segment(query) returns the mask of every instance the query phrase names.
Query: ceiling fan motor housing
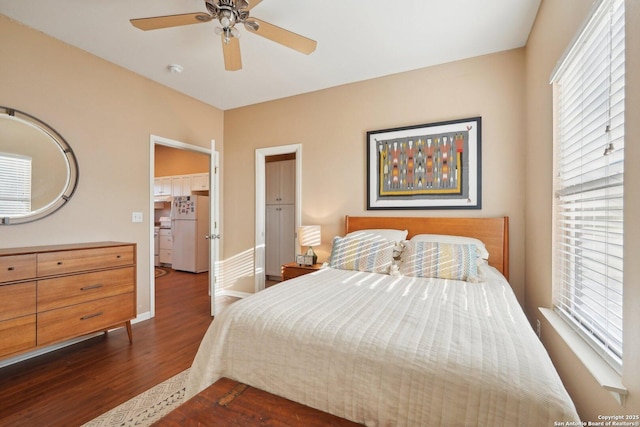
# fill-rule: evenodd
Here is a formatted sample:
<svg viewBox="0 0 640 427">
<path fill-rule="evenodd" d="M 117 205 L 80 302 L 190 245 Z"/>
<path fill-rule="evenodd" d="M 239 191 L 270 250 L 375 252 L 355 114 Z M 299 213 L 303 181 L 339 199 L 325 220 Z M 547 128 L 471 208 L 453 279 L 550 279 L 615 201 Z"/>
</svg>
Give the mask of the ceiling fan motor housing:
<svg viewBox="0 0 640 427">
<path fill-rule="evenodd" d="M 245 0 L 218 0 L 217 3 L 213 0 L 205 0 L 206 7 L 213 17 L 218 19 L 223 29 L 233 28 L 237 22 L 244 23 L 249 16 L 249 11 L 245 10 L 250 4 Z"/>
</svg>

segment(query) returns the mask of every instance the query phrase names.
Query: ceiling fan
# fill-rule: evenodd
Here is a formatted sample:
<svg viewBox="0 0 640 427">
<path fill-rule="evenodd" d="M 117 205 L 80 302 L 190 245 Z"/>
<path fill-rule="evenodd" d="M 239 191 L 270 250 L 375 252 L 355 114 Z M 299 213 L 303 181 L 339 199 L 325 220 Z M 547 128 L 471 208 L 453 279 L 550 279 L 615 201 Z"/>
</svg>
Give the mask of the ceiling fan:
<svg viewBox="0 0 640 427">
<path fill-rule="evenodd" d="M 239 41 L 240 31 L 234 26 L 239 23 L 243 23 L 246 30 L 307 55 L 313 52 L 316 48 L 317 42 L 305 37 L 256 18 L 250 16 L 250 11 L 263 0 L 205 0 L 205 5 L 208 12 L 200 12 L 135 19 L 130 19 L 131 25 L 145 31 L 208 22 L 216 19 L 220 25 L 216 30 L 216 34 L 221 36 L 225 66 L 226 71 L 235 71 L 242 69 Z"/>
</svg>

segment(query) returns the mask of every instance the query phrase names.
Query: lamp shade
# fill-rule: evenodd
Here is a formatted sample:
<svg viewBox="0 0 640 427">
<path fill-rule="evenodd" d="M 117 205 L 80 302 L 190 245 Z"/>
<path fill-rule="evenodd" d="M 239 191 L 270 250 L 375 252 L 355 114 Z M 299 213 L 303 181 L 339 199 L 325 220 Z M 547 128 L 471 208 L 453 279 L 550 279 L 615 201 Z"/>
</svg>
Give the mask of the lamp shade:
<svg viewBox="0 0 640 427">
<path fill-rule="evenodd" d="M 299 242 L 301 246 L 317 246 L 321 244 L 321 227 L 318 225 L 311 225 L 309 226 L 301 226 L 298 231 Z"/>
</svg>

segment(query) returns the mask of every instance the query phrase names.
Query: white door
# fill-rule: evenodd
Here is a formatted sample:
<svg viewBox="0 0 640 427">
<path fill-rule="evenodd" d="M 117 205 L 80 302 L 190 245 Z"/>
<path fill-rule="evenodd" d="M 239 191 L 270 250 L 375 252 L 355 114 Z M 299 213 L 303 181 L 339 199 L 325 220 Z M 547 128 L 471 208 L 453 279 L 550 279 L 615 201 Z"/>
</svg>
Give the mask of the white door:
<svg viewBox="0 0 640 427">
<path fill-rule="evenodd" d="M 220 237 L 219 210 L 219 154 L 215 149 L 215 141 L 212 141 L 210 173 L 209 193 L 210 211 L 210 229 L 209 240 L 210 248 L 209 252 L 210 256 L 209 275 L 209 290 L 211 301 L 211 315 L 215 316 L 216 307 L 215 300 L 217 280 L 219 276 L 219 249 Z"/>
</svg>

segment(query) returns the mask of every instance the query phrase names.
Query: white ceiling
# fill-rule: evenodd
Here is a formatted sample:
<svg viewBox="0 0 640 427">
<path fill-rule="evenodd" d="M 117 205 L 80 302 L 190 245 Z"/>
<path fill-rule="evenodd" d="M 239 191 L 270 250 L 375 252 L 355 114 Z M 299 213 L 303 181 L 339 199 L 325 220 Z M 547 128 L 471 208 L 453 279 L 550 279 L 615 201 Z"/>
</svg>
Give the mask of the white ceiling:
<svg viewBox="0 0 640 427">
<path fill-rule="evenodd" d="M 204 102 L 224 110 L 401 72 L 524 46 L 530 31 L 541 0 L 406 0 L 402 2 L 375 0 L 264 0 L 251 11 L 252 16 L 316 40 L 318 50 L 307 56 L 248 32 L 240 25 L 243 70 L 225 72 L 220 37 L 215 35 L 216 21 L 206 23 L 144 32 L 133 27 L 128 19 L 206 11 L 203 0 L 0 0 L 0 13 L 40 31 Z M 168 64 L 179 64 L 185 69 L 181 74 L 169 72 Z"/>
</svg>

